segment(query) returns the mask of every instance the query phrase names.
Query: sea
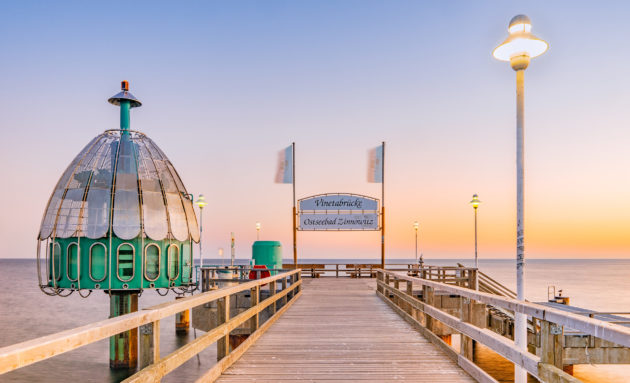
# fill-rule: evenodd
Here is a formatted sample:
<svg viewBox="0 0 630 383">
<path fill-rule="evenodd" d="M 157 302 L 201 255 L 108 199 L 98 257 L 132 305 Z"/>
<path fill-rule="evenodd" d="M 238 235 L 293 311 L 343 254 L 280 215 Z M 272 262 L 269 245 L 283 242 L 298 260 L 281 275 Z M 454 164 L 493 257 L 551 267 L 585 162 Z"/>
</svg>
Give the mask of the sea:
<svg viewBox="0 0 630 383">
<path fill-rule="evenodd" d="M 82 298 L 76 293 L 68 297 L 51 297 L 43 294 L 38 287 L 36 261 L 31 259 L 0 259 L 0 347 L 6 346 L 106 319 L 109 315 L 109 295 L 97 290 L 87 298 Z M 549 287 L 554 285 L 556 290 L 563 289 L 563 295 L 570 297 L 571 305 L 601 311 L 630 312 L 630 260 L 612 259 L 532 259 L 527 261 L 525 272 L 525 290 L 527 299 L 535 302 L 547 300 Z M 0 376 L 0 382 L 118 382 L 130 375 L 133 371 L 111 371 L 108 366 L 109 340 L 104 340 Z M 585 382 L 630 382 L 630 365 L 579 365 L 574 367 L 574 376 Z M 166 377 L 163 382 L 184 382 L 193 381 L 216 362 L 216 347 L 209 347 L 194 358 L 185 363 Z M 513 382 L 513 367 L 511 363 L 484 347 L 478 347 L 475 356 L 475 362 L 501 382 Z M 515 262 L 511 260 L 484 260 L 479 261 L 479 269 L 515 291 Z M 161 321 L 161 338 L 160 349 L 163 356 L 194 339 L 197 334 L 191 329 L 187 335 L 175 335 L 174 316 Z M 173 293 L 162 297 L 153 291 L 144 291 L 139 300 L 140 308 L 174 300 Z M 373 259 L 300 259 L 300 263 L 380 263 Z M 455 265 L 459 262 L 471 267 L 473 263 L 471 259 L 428 259 L 424 262 L 429 265 Z M 221 265 L 230 263 L 225 259 L 204 260 L 204 265 L 209 264 Z M 411 263 L 411 259 L 390 259 L 387 263 Z M 236 264 L 248 264 L 248 259 L 237 259 Z"/>
</svg>

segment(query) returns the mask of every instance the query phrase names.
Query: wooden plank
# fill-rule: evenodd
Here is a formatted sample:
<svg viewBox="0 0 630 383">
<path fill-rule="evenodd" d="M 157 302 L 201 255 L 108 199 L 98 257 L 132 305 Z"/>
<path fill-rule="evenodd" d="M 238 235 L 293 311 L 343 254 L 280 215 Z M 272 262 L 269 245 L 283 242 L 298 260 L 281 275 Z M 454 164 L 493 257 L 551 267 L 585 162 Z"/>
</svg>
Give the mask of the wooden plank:
<svg viewBox="0 0 630 383">
<path fill-rule="evenodd" d="M 226 357 L 221 360 L 195 382 L 214 382 L 221 373 L 231 366 L 235 362 L 257 341 L 259 337 L 267 331 L 291 306 L 301 296 L 302 292 L 300 291 L 295 295 L 294 299 L 290 301 L 271 317 L 232 352 Z"/>
<path fill-rule="evenodd" d="M 538 365 L 540 358 L 528 352 L 516 348 L 513 342 L 489 330 L 479 328 L 471 324 L 463 322 L 458 318 L 426 304 L 424 307 L 424 312 L 455 330 L 485 345 L 506 358 L 526 369 L 532 375 L 537 376 L 538 372 Z M 391 287 L 382 284 L 386 291 L 391 291 Z M 404 299 L 411 301 L 414 298 L 406 297 Z"/>
<path fill-rule="evenodd" d="M 582 381 L 574 377 L 560 369 L 552 365 L 544 363 L 539 363 L 539 371 L 538 375 L 543 382 L 548 383 L 581 383 Z"/>
<path fill-rule="evenodd" d="M 374 294 L 375 284 L 373 279 L 311 279 L 305 281 L 301 298 L 227 370 L 219 377 L 218 382 L 270 381 L 315 381 L 334 380 L 383 382 L 392 380 L 438 382 L 474 382 L 471 377 L 439 348 L 430 342 L 403 320 Z"/>
<path fill-rule="evenodd" d="M 230 332 L 248 320 L 253 316 L 259 313 L 277 300 L 281 298 L 294 288 L 297 289 L 300 285 L 302 281 L 299 281 L 286 290 L 261 302 L 260 304 L 242 312 L 227 322 L 220 325 L 194 340 L 181 347 L 158 362 L 140 371 L 123 381 L 125 383 L 152 382 L 158 380 L 221 338 L 229 336 Z"/>
</svg>

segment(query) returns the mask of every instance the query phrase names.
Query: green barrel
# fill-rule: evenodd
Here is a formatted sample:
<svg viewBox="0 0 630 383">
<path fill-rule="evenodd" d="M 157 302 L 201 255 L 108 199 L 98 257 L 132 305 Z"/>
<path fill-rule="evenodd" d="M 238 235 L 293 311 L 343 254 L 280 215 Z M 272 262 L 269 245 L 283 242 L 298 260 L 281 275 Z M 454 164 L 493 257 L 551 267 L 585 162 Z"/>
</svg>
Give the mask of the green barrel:
<svg viewBox="0 0 630 383">
<path fill-rule="evenodd" d="M 265 265 L 269 269 L 282 269 L 282 244 L 278 241 L 255 241 L 252 247 L 252 258 L 256 265 Z M 271 275 L 275 275 L 278 272 L 272 272 Z"/>
</svg>

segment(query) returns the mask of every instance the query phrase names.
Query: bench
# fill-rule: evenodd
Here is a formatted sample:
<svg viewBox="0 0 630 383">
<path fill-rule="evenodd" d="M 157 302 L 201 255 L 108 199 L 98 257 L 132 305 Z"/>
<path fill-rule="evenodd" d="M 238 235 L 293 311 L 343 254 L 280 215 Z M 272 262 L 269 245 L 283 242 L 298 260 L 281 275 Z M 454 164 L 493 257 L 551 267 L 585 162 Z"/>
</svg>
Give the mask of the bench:
<svg viewBox="0 0 630 383">
<path fill-rule="evenodd" d="M 374 278 L 376 277 L 376 273 L 375 269 L 380 268 L 380 264 L 346 264 L 346 268 L 345 272 L 349 274 L 351 278 L 359 278 L 363 277 Z"/>
<path fill-rule="evenodd" d="M 299 264 L 298 263 L 297 268 L 302 269 L 302 271 L 301 275 L 304 276 L 309 276 L 312 278 L 320 278 L 321 275 L 324 274 L 325 265 L 323 264 Z"/>
</svg>

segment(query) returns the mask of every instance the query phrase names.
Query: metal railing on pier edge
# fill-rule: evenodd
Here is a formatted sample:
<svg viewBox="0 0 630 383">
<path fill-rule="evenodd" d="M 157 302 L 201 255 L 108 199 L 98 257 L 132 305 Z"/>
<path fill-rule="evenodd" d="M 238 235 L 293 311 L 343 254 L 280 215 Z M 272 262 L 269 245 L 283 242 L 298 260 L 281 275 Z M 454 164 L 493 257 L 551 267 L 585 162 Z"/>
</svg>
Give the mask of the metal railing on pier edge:
<svg viewBox="0 0 630 383">
<path fill-rule="evenodd" d="M 154 306 L 131 313 L 5 347 L 0 348 L 0 375 L 98 341 L 128 330 L 140 327 L 140 333 L 149 337 L 146 343 L 151 345 L 149 356 L 149 365 L 125 380 L 125 382 L 153 382 L 157 381 L 217 341 L 218 362 L 201 377 L 199 381 L 211 381 L 215 379 L 247 350 L 302 294 L 300 270 L 296 269 L 272 276 L 210 291 Z M 219 325 L 165 357 L 160 356 L 160 319 L 215 301 L 217 302 Z M 252 298 L 250 308 L 230 318 L 230 296 L 249 290 Z M 230 332 L 249 321 L 251 328 L 251 335 L 241 344 L 230 352 L 229 339 Z M 259 320 L 260 313 L 269 306 L 272 315 L 263 323 Z M 260 292 L 264 285 L 269 291 L 268 297 L 262 301 Z M 282 285 L 282 290 L 277 290 L 278 285 Z"/>
<path fill-rule="evenodd" d="M 527 372 L 543 382 L 581 382 L 555 365 L 558 350 L 562 348 L 564 327 L 625 347 L 630 347 L 630 327 L 552 308 L 533 303 L 446 283 L 412 276 L 387 270 L 378 269 L 377 274 L 377 284 L 376 293 L 403 318 L 439 347 L 465 370 L 480 382 L 497 382 L 473 362 L 473 340 L 482 344 L 519 366 L 523 367 Z M 486 307 L 495 307 L 514 312 L 524 313 L 536 321 L 540 328 L 539 336 L 540 356 L 517 348 L 513 341 L 486 328 Z M 433 332 L 441 326 L 445 326 L 461 334 L 460 351 L 456 351 L 439 336 Z M 454 310 L 443 307 L 439 307 L 443 296 L 459 300 L 459 316 L 451 315 Z M 470 276 L 474 279 L 476 270 Z"/>
</svg>

